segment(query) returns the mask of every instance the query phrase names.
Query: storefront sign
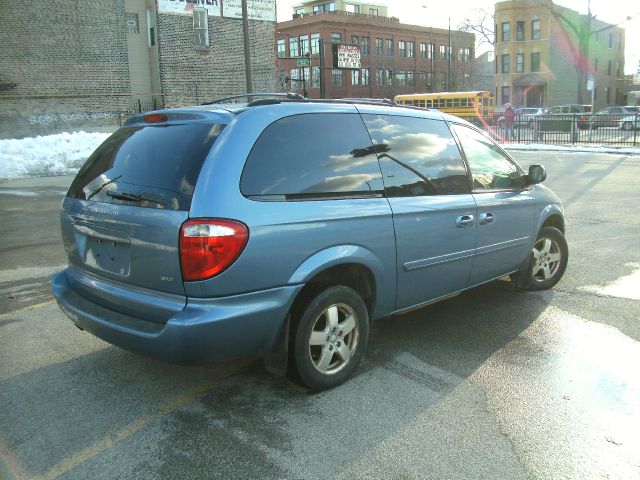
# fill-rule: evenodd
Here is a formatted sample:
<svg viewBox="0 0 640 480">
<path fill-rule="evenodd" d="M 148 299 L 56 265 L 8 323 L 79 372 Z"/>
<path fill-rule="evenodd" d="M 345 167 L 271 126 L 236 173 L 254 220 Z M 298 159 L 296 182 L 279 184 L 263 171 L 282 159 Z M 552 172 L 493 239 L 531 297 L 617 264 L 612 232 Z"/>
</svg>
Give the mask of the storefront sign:
<svg viewBox="0 0 640 480">
<path fill-rule="evenodd" d="M 360 47 L 356 45 L 349 45 L 335 44 L 332 46 L 333 50 L 333 68 L 352 69 L 361 69 Z"/>
<path fill-rule="evenodd" d="M 248 19 L 253 20 L 275 22 L 276 20 L 276 7 L 275 0 L 247 0 L 247 7 Z M 223 5 L 223 16 L 229 18 L 233 18 L 242 19 L 242 7 L 241 0 L 224 0 Z"/>
<path fill-rule="evenodd" d="M 161 13 L 188 14 L 195 8 L 206 8 L 208 11 L 208 15 L 213 16 L 221 16 L 221 7 L 220 9 L 221 0 L 158 0 L 158 12 Z"/>
</svg>

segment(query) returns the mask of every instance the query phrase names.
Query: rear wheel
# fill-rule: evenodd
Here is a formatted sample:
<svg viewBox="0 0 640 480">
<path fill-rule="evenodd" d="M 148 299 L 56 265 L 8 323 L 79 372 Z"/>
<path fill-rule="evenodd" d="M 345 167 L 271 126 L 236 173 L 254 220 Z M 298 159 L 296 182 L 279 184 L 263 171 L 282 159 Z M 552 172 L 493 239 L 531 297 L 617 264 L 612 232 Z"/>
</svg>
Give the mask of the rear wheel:
<svg viewBox="0 0 640 480">
<path fill-rule="evenodd" d="M 632 122 L 628 121 L 626 122 L 624 122 L 621 129 L 629 131 L 633 129 L 633 125 Z"/>
<path fill-rule="evenodd" d="M 342 383 L 352 375 L 361 359 L 367 344 L 369 320 L 367 308 L 363 300 L 357 292 L 347 286 L 333 286 L 322 291 L 295 312 L 294 310 L 292 338 L 292 369 L 289 376 L 294 380 L 313 390 L 319 391 L 332 388 Z"/>
<path fill-rule="evenodd" d="M 564 235 L 557 229 L 553 227 L 543 227 L 540 231 L 531 253 L 529 265 L 527 271 L 523 273 L 518 282 L 519 287 L 529 290 L 543 290 L 551 288 L 560 281 L 566 268 L 568 260 L 568 247 Z"/>
</svg>

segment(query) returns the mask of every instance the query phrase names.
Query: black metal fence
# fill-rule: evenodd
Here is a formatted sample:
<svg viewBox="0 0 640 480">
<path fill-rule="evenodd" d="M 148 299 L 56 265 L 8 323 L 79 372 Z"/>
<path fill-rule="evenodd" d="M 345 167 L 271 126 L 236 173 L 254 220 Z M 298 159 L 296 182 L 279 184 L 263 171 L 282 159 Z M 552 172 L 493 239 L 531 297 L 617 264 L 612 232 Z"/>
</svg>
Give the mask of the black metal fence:
<svg viewBox="0 0 640 480">
<path fill-rule="evenodd" d="M 530 143 L 570 145 L 580 144 L 594 146 L 625 146 L 636 147 L 640 146 L 640 113 L 623 115 L 584 115 L 580 114 L 572 115 L 529 115 L 517 116 L 512 127 L 505 126 L 501 118 L 485 118 L 473 117 L 464 119 L 483 129 L 499 142 L 510 143 Z"/>
</svg>

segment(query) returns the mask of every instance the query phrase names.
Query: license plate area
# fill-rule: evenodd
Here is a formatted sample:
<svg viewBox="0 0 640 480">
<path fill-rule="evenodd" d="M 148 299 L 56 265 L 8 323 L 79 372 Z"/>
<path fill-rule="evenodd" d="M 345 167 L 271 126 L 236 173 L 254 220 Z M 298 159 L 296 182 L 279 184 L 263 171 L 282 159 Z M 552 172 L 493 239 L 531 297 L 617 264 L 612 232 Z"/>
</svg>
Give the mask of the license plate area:
<svg viewBox="0 0 640 480">
<path fill-rule="evenodd" d="M 131 255 L 130 240 L 128 236 L 125 232 L 119 230 L 84 224 L 86 225 L 76 225 L 75 233 L 80 257 L 85 265 L 91 268 L 124 277 L 129 276 L 131 264 Z"/>
</svg>

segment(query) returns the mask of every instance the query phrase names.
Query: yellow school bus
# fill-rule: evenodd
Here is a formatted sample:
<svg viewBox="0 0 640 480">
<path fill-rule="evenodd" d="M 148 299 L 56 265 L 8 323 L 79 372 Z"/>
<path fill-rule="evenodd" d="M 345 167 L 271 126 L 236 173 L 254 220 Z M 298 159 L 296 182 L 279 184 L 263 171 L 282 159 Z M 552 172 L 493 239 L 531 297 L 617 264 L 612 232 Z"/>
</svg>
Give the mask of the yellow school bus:
<svg viewBox="0 0 640 480">
<path fill-rule="evenodd" d="M 493 94 L 488 91 L 470 91 L 466 92 L 454 92 L 422 93 L 398 95 L 393 99 L 399 104 L 423 108 L 436 109 L 446 113 L 464 118 L 477 117 L 482 117 L 486 119 L 492 119 L 494 114 L 494 103 Z"/>
</svg>

